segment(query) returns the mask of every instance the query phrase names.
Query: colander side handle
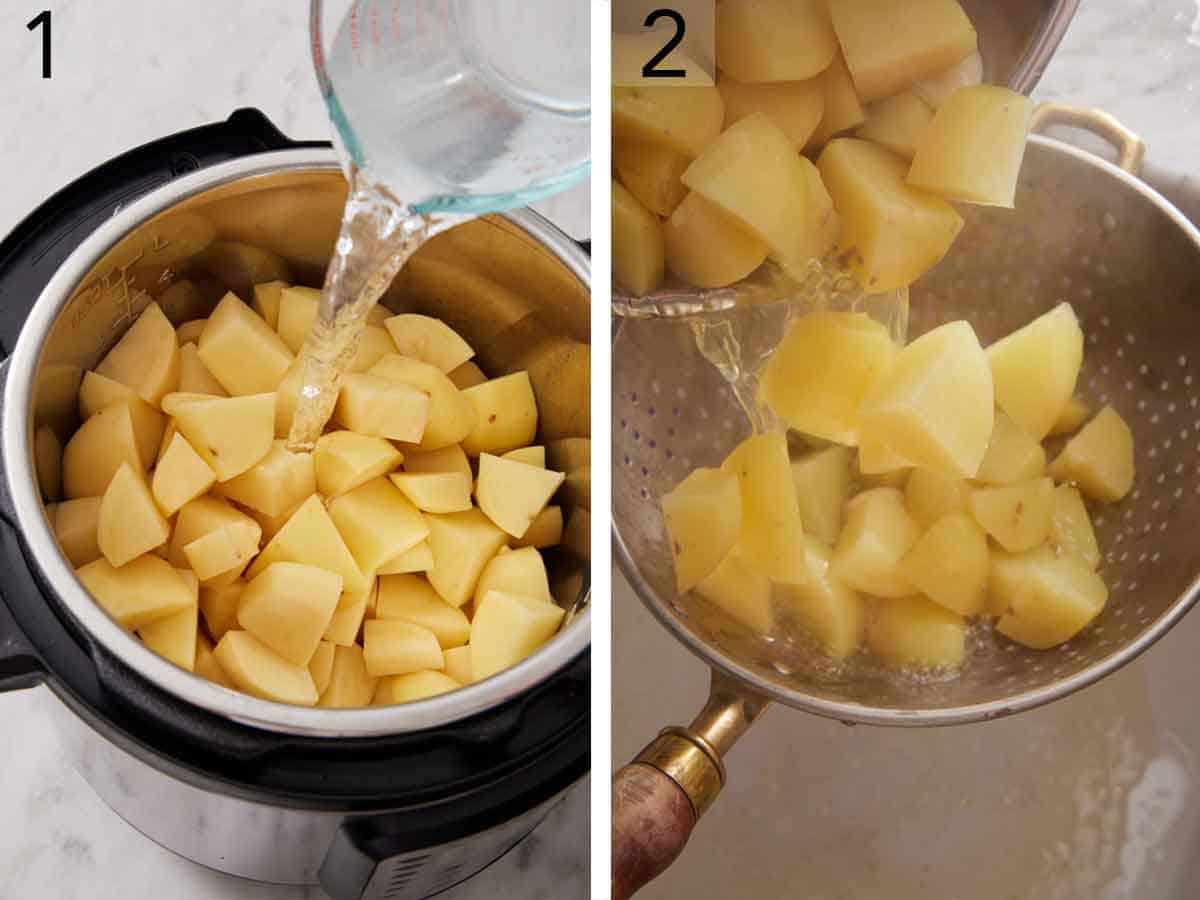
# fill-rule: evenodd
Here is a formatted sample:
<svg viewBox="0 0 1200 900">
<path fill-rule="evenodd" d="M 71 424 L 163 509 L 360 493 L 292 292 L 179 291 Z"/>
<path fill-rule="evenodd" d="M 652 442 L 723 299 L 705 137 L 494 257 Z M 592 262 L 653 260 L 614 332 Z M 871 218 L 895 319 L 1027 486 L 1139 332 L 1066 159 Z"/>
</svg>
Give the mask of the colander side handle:
<svg viewBox="0 0 1200 900">
<path fill-rule="evenodd" d="M 1140 137 L 1110 114 L 1098 109 L 1053 102 L 1044 102 L 1035 107 L 1030 126 L 1031 133 L 1043 133 L 1052 126 L 1077 128 L 1095 135 L 1110 144 L 1118 154 L 1118 167 L 1133 175 L 1140 176 L 1146 151 L 1146 145 Z"/>
</svg>

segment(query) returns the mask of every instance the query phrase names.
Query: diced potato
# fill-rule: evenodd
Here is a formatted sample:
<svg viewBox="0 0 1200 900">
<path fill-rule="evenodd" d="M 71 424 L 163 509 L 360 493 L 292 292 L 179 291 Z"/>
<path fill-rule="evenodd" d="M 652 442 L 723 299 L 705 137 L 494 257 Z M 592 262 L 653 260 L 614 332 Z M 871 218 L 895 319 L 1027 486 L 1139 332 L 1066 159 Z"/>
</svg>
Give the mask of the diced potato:
<svg viewBox="0 0 1200 900">
<path fill-rule="evenodd" d="M 247 509 L 246 514 L 259 524 L 262 529 L 262 539 L 269 542 L 281 529 L 297 510 L 300 504 L 277 516 L 270 516 L 257 510 Z"/>
<path fill-rule="evenodd" d="M 907 0 L 902 5 L 890 0 L 831 0 L 829 8 L 837 38 L 860 95 L 866 102 L 898 94 L 918 80 L 938 73 L 958 63 L 977 49 L 977 33 L 957 0 Z"/>
<path fill-rule="evenodd" d="M 58 506 L 54 520 L 55 534 L 63 554 L 74 568 L 78 568 L 102 557 L 97 538 L 102 497 L 88 497 L 63 501 Z"/>
<path fill-rule="evenodd" d="M 938 73 L 919 80 L 913 84 L 912 89 L 931 109 L 936 110 L 951 95 L 962 88 L 980 84 L 983 79 L 983 60 L 977 49 L 958 63 Z"/>
<path fill-rule="evenodd" d="M 173 413 L 178 429 L 201 457 L 213 470 L 219 482 L 225 482 L 248 470 L 267 455 L 274 439 L 274 414 L 275 394 L 268 393 L 226 398 L 206 397 L 188 402 Z"/>
<path fill-rule="evenodd" d="M 400 675 L 387 676 L 380 679 L 372 700 L 372 705 L 391 705 L 418 701 L 459 689 L 462 685 L 441 671 L 423 671 Z"/>
<path fill-rule="evenodd" d="M 859 444 L 859 410 L 864 398 L 878 379 L 890 369 L 898 351 L 885 326 L 861 313 L 819 312 L 797 318 L 769 360 L 761 379 L 761 398 L 793 429 L 851 446 Z"/>
<path fill-rule="evenodd" d="M 161 461 L 165 455 L 168 448 L 178 431 L 173 417 L 167 418 L 162 438 L 154 459 L 154 465 L 157 466 Z"/>
<path fill-rule="evenodd" d="M 803 550 L 809 577 L 805 583 L 781 586 L 780 594 L 782 603 L 804 632 L 815 641 L 833 658 L 840 659 L 853 655 L 863 641 L 866 624 L 866 612 L 864 599 L 830 572 L 831 551 L 824 543 L 806 534 Z"/>
<path fill-rule="evenodd" d="M 1060 485 L 1055 488 L 1054 503 L 1051 522 L 1049 540 L 1060 552 L 1074 554 L 1093 568 L 1098 566 L 1102 557 L 1089 515 L 1081 495 L 1077 489 L 1068 485 Z"/>
<path fill-rule="evenodd" d="M 306 665 L 292 663 L 277 654 L 246 631 L 230 631 L 224 635 L 215 648 L 214 655 L 221 668 L 240 690 L 266 700 L 304 706 L 316 705 L 318 696 L 312 676 Z"/>
<path fill-rule="evenodd" d="M 352 431 L 363 434 L 417 443 L 422 440 L 431 412 L 431 402 L 428 394 L 410 385 L 374 374 L 364 373 L 350 373 L 344 376 L 333 416 L 335 421 Z"/>
<path fill-rule="evenodd" d="M 541 556 L 535 549 L 526 548 L 507 552 L 502 550 L 487 563 L 479 577 L 474 590 L 474 601 L 477 608 L 487 593 L 493 590 L 553 603 L 545 564 Z"/>
<path fill-rule="evenodd" d="M 238 609 L 238 623 L 266 646 L 291 663 L 307 666 L 320 641 L 338 603 L 342 588 L 342 580 L 339 575 L 313 566 L 287 562 L 278 562 L 270 565 L 260 574 L 250 580 L 243 591 Z"/>
<path fill-rule="evenodd" d="M 131 387 L 145 400 L 156 406 L 166 394 L 178 388 L 180 358 L 174 328 L 157 303 L 151 302 L 96 368 L 97 373 Z"/>
<path fill-rule="evenodd" d="M 500 455 L 504 459 L 514 461 L 541 468 L 546 468 L 546 448 L 540 444 L 516 449 Z"/>
<path fill-rule="evenodd" d="M 460 446 L 451 446 L 434 451 L 423 451 L 407 447 L 404 452 L 403 469 L 409 473 L 458 473 L 463 475 L 473 484 L 474 474 L 466 454 Z"/>
<path fill-rule="evenodd" d="M 841 138 L 828 143 L 818 161 L 818 169 L 842 222 L 838 247 L 849 269 L 867 293 L 883 293 L 910 285 L 943 258 L 963 227 L 963 220 L 944 199 L 905 184 L 906 161 L 882 147 L 859 139 Z"/>
<path fill-rule="evenodd" d="M 387 479 L 381 476 L 329 501 L 328 512 L 362 572 L 372 573 L 381 565 L 425 540 L 430 532 L 421 514 L 399 489 Z M 347 585 L 347 590 L 355 590 L 354 586 Z"/>
<path fill-rule="evenodd" d="M 800 549 L 803 536 L 803 525 L 792 479 L 785 435 L 779 431 L 750 437 L 732 451 L 722 464 L 722 470 L 737 475 L 741 497 L 741 523 L 737 544 L 747 563 L 757 568 L 774 581 L 785 583 L 802 583 L 806 578 L 806 570 Z"/>
<path fill-rule="evenodd" d="M 1077 397 L 1072 397 L 1050 430 L 1049 436 L 1057 436 L 1071 434 L 1080 428 L 1092 414 L 1088 405 Z"/>
<path fill-rule="evenodd" d="M 193 673 L 214 683 L 231 690 L 236 690 L 236 686 L 221 668 L 214 654 L 214 646 L 202 632 L 198 632 L 196 636 L 196 642 Z"/>
<path fill-rule="evenodd" d="M 56 434 L 50 426 L 42 425 L 35 433 L 34 450 L 35 466 L 39 487 L 44 501 L 55 501 L 61 498 L 62 486 L 62 446 Z"/>
<path fill-rule="evenodd" d="M 176 336 L 177 342 L 181 348 L 188 343 L 197 344 L 201 333 L 207 324 L 207 318 L 188 320 L 176 328 Z"/>
<path fill-rule="evenodd" d="M 983 611 L 987 598 L 990 555 L 986 535 L 965 512 L 951 512 L 934 523 L 918 540 L 901 562 L 901 568 L 907 581 L 928 598 L 955 613 L 969 617 Z"/>
<path fill-rule="evenodd" d="M 683 87 L 634 86 L 613 88 L 612 100 L 612 129 L 614 139 L 620 142 L 646 143 L 661 146 L 694 159 L 721 132 L 724 119 L 724 104 L 716 86 Z"/>
<path fill-rule="evenodd" d="M 183 552 L 191 569 L 199 579 L 209 585 L 231 584 L 238 579 L 242 572 L 258 552 L 262 529 L 256 522 L 249 520 L 244 522 L 230 523 L 210 531 L 183 546 Z"/>
<path fill-rule="evenodd" d="M 414 547 L 396 556 L 379 567 L 377 571 L 377 575 L 384 575 L 403 574 L 428 571 L 435 565 L 432 550 L 427 539 Z"/>
<path fill-rule="evenodd" d="M 145 554 L 116 569 L 103 557 L 76 570 L 76 576 L 101 607 L 121 625 L 130 630 L 139 629 L 161 619 L 191 608 L 196 602 L 191 588 L 168 562 L 152 554 Z"/>
<path fill-rule="evenodd" d="M 966 511 L 971 488 L 966 480 L 937 470 L 917 468 L 909 476 L 905 489 L 905 499 L 907 512 L 922 529 L 928 529 L 937 521 L 949 513 Z"/>
<path fill-rule="evenodd" d="M 830 575 L 851 588 L 877 597 L 898 598 L 912 594 L 914 589 L 908 580 L 900 564 L 920 536 L 919 528 L 906 511 L 902 494 L 894 488 L 876 488 L 857 495 L 847 504 L 845 510 L 845 524 L 834 548 L 830 564 Z"/>
<path fill-rule="evenodd" d="M 298 286 L 289 286 L 282 289 L 280 296 L 278 318 L 276 328 L 280 340 L 292 354 L 299 354 L 311 331 L 318 314 L 321 291 L 313 288 Z"/>
<path fill-rule="evenodd" d="M 404 674 L 428 669 L 441 670 L 444 664 L 441 648 L 434 633 L 427 628 L 399 619 L 388 620 L 375 619 L 365 622 L 363 628 L 363 650 L 367 673 L 374 677 Z"/>
<path fill-rule="evenodd" d="M 240 504 L 273 516 L 295 508 L 317 490 L 313 453 L 292 453 L 287 449 L 285 440 L 275 439 L 267 455 L 247 471 L 219 485 L 217 493 Z"/>
<path fill-rule="evenodd" d="M 318 439 L 313 455 L 317 490 L 327 497 L 335 497 L 389 472 L 398 467 L 404 457 L 391 443 L 382 438 L 349 431 L 335 431 L 323 435 Z"/>
<path fill-rule="evenodd" d="M 1013 206 L 1033 110 L 1033 100 L 1007 88 L 993 85 L 979 85 L 961 89 L 947 98 L 920 139 L 907 180 L 913 186 L 934 192 L 948 199 L 1008 208 Z"/>
<path fill-rule="evenodd" d="M 1133 487 L 1135 472 L 1133 436 L 1127 424 L 1111 406 L 1105 406 L 1083 429 L 1070 440 L 1049 468 L 1049 473 L 1058 480 L 1075 483 L 1083 494 L 1106 503 L 1117 502 L 1126 496 Z"/>
<path fill-rule="evenodd" d="M 417 314 L 402 314 L 386 318 L 384 325 L 394 343 L 396 349 L 401 355 L 421 361 L 434 366 L 443 373 L 449 373 L 464 365 L 474 357 L 474 351 L 460 335 L 439 319 Z"/>
<path fill-rule="evenodd" d="M 281 281 L 277 280 L 254 285 L 253 292 L 252 309 L 263 319 L 270 328 L 277 329 L 281 292 L 288 285 Z"/>
<path fill-rule="evenodd" d="M 209 632 L 215 640 L 219 641 L 227 631 L 239 629 L 237 617 L 239 604 L 246 582 L 238 580 L 230 584 L 219 586 L 211 586 L 201 585 L 199 592 L 199 601 L 200 611 Z"/>
<path fill-rule="evenodd" d="M 579 467 L 591 465 L 591 443 L 590 438 L 582 437 L 567 437 L 546 444 L 547 454 L 547 464 L 549 468 L 568 473 Z"/>
<path fill-rule="evenodd" d="M 488 380 L 486 374 L 473 362 L 468 361 L 447 373 L 451 381 L 461 390 L 480 384 Z"/>
<path fill-rule="evenodd" d="M 881 486 L 903 488 L 908 472 L 914 468 L 913 462 L 895 451 L 885 441 L 882 435 L 866 432 L 859 434 L 859 442 L 857 464 L 859 479 L 863 484 L 873 487 Z"/>
<path fill-rule="evenodd" d="M 865 121 L 866 114 L 840 49 L 838 50 L 831 65 L 815 79 L 822 89 L 824 109 L 821 121 L 805 148 L 809 152 L 818 152 L 834 137 L 856 127 Z"/>
<path fill-rule="evenodd" d="M 471 493 L 472 484 L 470 479 L 457 473 L 391 473 L 389 477 L 393 484 L 422 512 L 443 513 L 466 511 L 472 507 Z"/>
<path fill-rule="evenodd" d="M 769 249 L 766 244 L 729 215 L 697 193 L 689 193 L 663 226 L 663 234 L 667 265 L 675 275 L 694 286 L 704 288 L 724 287 L 745 278 L 765 261 Z"/>
<path fill-rule="evenodd" d="M 474 679 L 471 658 L 471 651 L 469 646 L 464 646 L 447 649 L 443 651 L 444 661 L 444 673 L 462 686 L 472 683 Z"/>
<path fill-rule="evenodd" d="M 987 353 L 994 381 L 996 402 L 1011 418 L 1038 441 L 1045 437 L 1071 401 L 1083 359 L 1083 334 L 1073 310 L 1069 303 L 1061 303 L 1055 308 L 989 347 Z"/>
<path fill-rule="evenodd" d="M 381 359 L 396 352 L 395 345 L 387 331 L 383 327 L 374 325 L 366 325 L 361 332 L 356 350 L 348 368 L 349 372 L 363 372 L 368 371 Z"/>
<path fill-rule="evenodd" d="M 185 504 L 205 493 L 215 482 L 215 473 L 195 451 L 181 434 L 176 433 L 154 471 L 151 487 L 154 498 L 164 516 L 172 516 Z"/>
<path fill-rule="evenodd" d="M 171 535 L 171 530 L 156 504 L 142 472 L 126 463 L 116 473 L 105 492 L 101 503 L 98 524 L 98 545 L 105 558 L 115 567 L 120 567 L 166 542 Z"/>
<path fill-rule="evenodd" d="M 505 542 L 507 535 L 476 508 L 465 512 L 441 515 L 431 514 L 424 517 L 429 530 L 429 542 L 434 558 L 434 565 L 427 573 L 427 578 L 443 599 L 455 606 L 462 607 L 472 596 L 479 577 L 485 566 Z"/>
<path fill-rule="evenodd" d="M 993 564 L 992 589 L 999 593 L 1003 611 L 996 627 L 1000 633 L 1021 644 L 1039 650 L 1050 648 L 1073 638 L 1101 613 L 1107 601 L 1108 591 L 1103 581 L 1085 561 L 1071 554 L 1057 556 L 1043 547 L 1031 553 Z"/>
<path fill-rule="evenodd" d="M 734 546 L 742 527 L 743 511 L 741 491 L 737 475 L 731 471 L 701 468 L 693 471 L 671 491 L 661 498 L 664 520 L 673 555 L 677 589 L 680 594 L 689 591 L 711 574 Z"/>
<path fill-rule="evenodd" d="M 850 452 L 847 448 L 835 445 L 812 453 L 790 464 L 805 533 L 816 537 L 832 546 L 841 530 L 843 506 L 848 495 L 850 479 Z"/>
<path fill-rule="evenodd" d="M 729 126 L 754 113 L 765 113 L 789 137 L 797 151 L 801 151 L 813 135 L 821 121 L 825 106 L 824 92 L 819 81 L 813 80 L 776 83 L 745 84 L 723 74 L 717 86 L 725 103 L 725 121 Z"/>
<path fill-rule="evenodd" d="M 276 390 L 292 362 L 293 353 L 264 320 L 232 293 L 227 293 L 210 315 L 198 345 L 198 355 L 208 370 L 229 394 L 236 396 L 268 393 Z"/>
<path fill-rule="evenodd" d="M 660 145 L 628 142 L 617 144 L 613 149 L 613 163 L 621 183 L 638 201 L 648 211 L 658 216 L 670 216 L 688 192 L 679 178 L 690 163 L 689 157 Z"/>
<path fill-rule="evenodd" d="M 63 452 L 63 493 L 66 499 L 103 496 L 113 477 L 121 466 L 127 464 L 140 470 L 142 463 L 129 406 L 123 403 L 102 410 L 84 422 L 67 443 Z"/>
<path fill-rule="evenodd" d="M 334 649 L 334 659 L 328 687 L 321 694 L 318 706 L 328 708 L 352 708 L 368 706 L 373 696 L 378 681 L 367 673 L 362 648 L 356 645 L 339 646 Z"/>
<path fill-rule="evenodd" d="M 477 607 L 472 624 L 471 643 L 473 676 L 476 681 L 485 679 L 520 662 L 553 637 L 566 613 L 563 609 L 553 604 L 499 591 L 490 591 Z"/>
<path fill-rule="evenodd" d="M 323 694 L 327 688 L 331 679 L 335 650 L 335 645 L 328 641 L 322 640 L 310 660 L 308 666 L 310 673 L 313 678 L 318 695 Z"/>
<path fill-rule="evenodd" d="M 371 374 L 412 387 L 429 395 L 428 417 L 420 441 L 421 449 L 432 450 L 461 442 L 475 427 L 476 410 L 442 371 L 431 364 L 393 354 L 382 358 L 369 370 Z"/>
<path fill-rule="evenodd" d="M 165 418 L 163 414 L 140 397 L 132 388 L 94 372 L 85 372 L 79 387 L 79 409 L 81 417 L 85 422 L 101 410 L 120 403 L 128 405 L 136 442 L 143 468 L 149 468 L 164 434 Z"/>
<path fill-rule="evenodd" d="M 281 438 L 288 438 L 299 399 L 299 393 L 303 386 L 305 369 L 298 359 L 291 366 L 281 382 L 276 392 L 275 415 L 275 436 Z"/>
<path fill-rule="evenodd" d="M 482 453 L 500 454 L 532 443 L 537 432 L 538 408 L 528 373 L 519 371 L 462 391 L 462 395 L 470 400 L 477 413 L 475 426 L 462 442 L 462 449 L 468 456 L 478 456 Z"/>
<path fill-rule="evenodd" d="M 217 396 L 228 396 L 228 393 L 208 369 L 199 356 L 197 345 L 193 343 L 180 344 L 180 368 L 179 391 L 187 393 L 202 393 Z"/>
<path fill-rule="evenodd" d="M 566 478 L 564 474 L 483 453 L 479 460 L 479 472 L 475 494 L 480 509 L 494 522 L 508 533 L 519 538 L 523 535 Z"/>
<path fill-rule="evenodd" d="M 794 82 L 814 77 L 830 65 L 837 50 L 837 42 L 825 3 L 820 0 L 722 0 L 717 9 L 716 55 L 722 70 L 743 82 Z"/>
<path fill-rule="evenodd" d="M 912 160 L 933 119 L 933 111 L 914 91 L 905 91 L 871 104 L 866 111 L 867 121 L 855 130 L 858 137 L 878 143 L 904 159 Z"/>
<path fill-rule="evenodd" d="M 776 261 L 799 281 L 804 281 L 808 275 L 807 268 L 811 259 L 822 260 L 830 254 L 836 246 L 841 232 L 841 221 L 834 207 L 832 198 L 826 188 L 817 167 L 806 157 L 800 157 L 800 168 L 805 176 L 807 201 L 805 230 L 803 239 L 798 241 L 792 252 L 796 255 L 787 259 L 776 256 Z"/>
<path fill-rule="evenodd" d="M 180 569 L 190 568 L 184 547 L 206 534 L 230 526 L 254 532 L 256 524 L 253 519 L 220 498 L 204 495 L 185 504 L 179 511 L 171 537 L 168 558 L 172 565 Z"/>
<path fill-rule="evenodd" d="M 773 630 L 775 617 L 772 602 L 772 587 L 770 579 L 747 563 L 736 549 L 728 553 L 716 568 L 695 587 L 695 591 L 707 600 L 723 610 L 738 622 L 758 634 L 768 634 Z"/>
<path fill-rule="evenodd" d="M 885 601 L 878 604 L 875 615 L 868 628 L 868 645 L 874 654 L 893 666 L 956 668 L 961 666 L 965 656 L 965 623 L 961 617 L 922 597 L 910 597 Z"/>
<path fill-rule="evenodd" d="M 552 505 L 545 508 L 540 512 L 524 535 L 511 543 L 514 548 L 530 547 L 539 549 L 543 549 L 555 546 L 561 542 L 563 534 L 563 514 L 560 506 Z"/>
<path fill-rule="evenodd" d="M 145 646 L 176 665 L 188 671 L 195 671 L 198 625 L 198 608 L 194 605 L 186 609 L 142 627 L 138 632 Z"/>
<path fill-rule="evenodd" d="M 284 561 L 303 563 L 325 569 L 342 577 L 344 590 L 352 592 L 367 590 L 370 581 L 359 569 L 354 558 L 318 495 L 314 495 L 302 504 L 264 548 L 246 573 L 249 578 L 255 577 L 273 563 Z"/>
<path fill-rule="evenodd" d="M 1044 473 L 1046 460 L 1045 452 L 1040 443 L 1027 433 L 1023 428 L 1012 421 L 1001 409 L 995 414 L 995 423 L 987 451 L 976 475 L 978 481 L 989 484 L 1010 484 L 1039 477 Z"/>
<path fill-rule="evenodd" d="M 466 645 L 470 636 L 471 624 L 461 609 L 448 603 L 440 597 L 424 577 L 416 575 L 393 575 L 380 578 L 376 614 L 376 619 L 383 620 L 399 619 L 429 629 L 435 635 L 442 649 Z"/>
<path fill-rule="evenodd" d="M 367 609 L 376 602 L 378 590 L 378 579 L 372 579 L 370 586 L 365 592 L 342 592 L 332 616 L 324 631 L 323 639 L 335 645 L 349 645 L 357 642 L 362 624 L 367 615 Z"/>
<path fill-rule="evenodd" d="M 1008 552 L 1015 553 L 1031 549 L 1044 542 L 1049 532 L 1054 505 L 1054 484 L 1050 478 L 1038 478 L 1033 480 L 1010 485 L 981 488 L 972 492 L 968 502 L 970 512 L 980 526 Z"/>
<path fill-rule="evenodd" d="M 611 238 L 613 278 L 617 286 L 637 297 L 648 295 L 658 287 L 665 275 L 665 254 L 664 233 L 659 219 L 639 203 L 632 193 L 614 179 L 612 183 L 611 214 Z"/>
</svg>

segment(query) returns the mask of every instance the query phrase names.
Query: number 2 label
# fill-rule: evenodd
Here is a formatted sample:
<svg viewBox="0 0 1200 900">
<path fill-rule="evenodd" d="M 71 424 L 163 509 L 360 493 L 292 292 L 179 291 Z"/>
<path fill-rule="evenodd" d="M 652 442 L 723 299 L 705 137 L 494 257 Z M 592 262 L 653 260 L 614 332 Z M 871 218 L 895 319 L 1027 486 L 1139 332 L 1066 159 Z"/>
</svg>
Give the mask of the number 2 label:
<svg viewBox="0 0 1200 900">
<path fill-rule="evenodd" d="M 661 69 L 656 67 L 682 42 L 686 32 L 686 24 L 684 18 L 677 10 L 661 8 L 650 12 L 643 23 L 646 28 L 651 28 L 661 19 L 665 18 L 673 21 L 676 27 L 675 33 L 667 42 L 642 68 L 642 76 L 648 78 L 685 78 L 687 74 L 686 70 L 679 68 L 673 68 Z"/>
</svg>

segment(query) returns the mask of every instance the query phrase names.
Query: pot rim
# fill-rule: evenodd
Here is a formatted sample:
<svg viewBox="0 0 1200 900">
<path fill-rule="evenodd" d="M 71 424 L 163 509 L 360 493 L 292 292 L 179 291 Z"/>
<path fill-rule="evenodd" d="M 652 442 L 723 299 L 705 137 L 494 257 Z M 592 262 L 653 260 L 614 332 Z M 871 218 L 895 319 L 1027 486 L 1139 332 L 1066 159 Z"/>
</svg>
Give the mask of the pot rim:
<svg viewBox="0 0 1200 900">
<path fill-rule="evenodd" d="M 453 723 L 506 702 L 545 681 L 590 646 L 590 603 L 555 639 L 512 668 L 454 692 L 402 705 L 344 710 L 301 707 L 265 700 L 219 686 L 172 664 L 142 644 L 104 611 L 78 581 L 49 527 L 38 495 L 32 451 L 31 411 L 36 373 L 45 341 L 78 284 L 107 251 L 139 225 L 178 204 L 218 187 L 293 171 L 341 172 L 333 150 L 305 148 L 260 153 L 209 166 L 153 190 L 104 221 L 62 264 L 32 306 L 8 362 L 0 415 L 0 466 L 16 520 L 33 562 L 63 609 L 94 645 L 180 700 L 247 726 L 285 734 L 331 738 L 373 737 L 413 732 Z M 566 234 L 533 210 L 517 210 L 498 214 L 553 251 L 582 284 L 590 286 L 590 260 Z"/>
</svg>

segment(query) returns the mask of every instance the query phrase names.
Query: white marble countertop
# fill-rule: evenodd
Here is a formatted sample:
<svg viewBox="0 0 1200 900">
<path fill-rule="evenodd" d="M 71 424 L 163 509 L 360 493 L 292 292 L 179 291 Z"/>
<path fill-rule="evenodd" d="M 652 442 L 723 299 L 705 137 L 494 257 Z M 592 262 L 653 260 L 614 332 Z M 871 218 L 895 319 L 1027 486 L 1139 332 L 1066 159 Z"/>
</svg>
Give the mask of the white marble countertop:
<svg viewBox="0 0 1200 900">
<path fill-rule="evenodd" d="M 307 3 L 296 0 L 50 0 L 42 4 L 3 3 L 0 17 L 0 157 L 0 235 L 6 232 L 55 190 L 120 152 L 176 131 L 224 119 L 236 108 L 255 105 L 286 134 L 297 139 L 325 139 L 329 132 L 307 53 Z M 0 698 L 0 900 L 101 900 L 169 896 L 174 900 L 288 900 L 323 897 L 321 891 L 265 886 L 226 877 L 192 864 L 151 843 L 108 810 L 64 760 L 49 725 L 47 705 L 56 701 L 42 688 Z M 491 897 L 553 898 L 586 896 L 588 881 L 588 796 L 586 783 L 578 787 L 522 847 L 472 881 L 443 895 L 449 900 Z M 586 185 L 539 207 L 576 238 L 589 234 Z M 40 34 L 27 32 L 25 24 L 43 7 L 53 10 L 53 78 L 41 80 Z"/>
</svg>

